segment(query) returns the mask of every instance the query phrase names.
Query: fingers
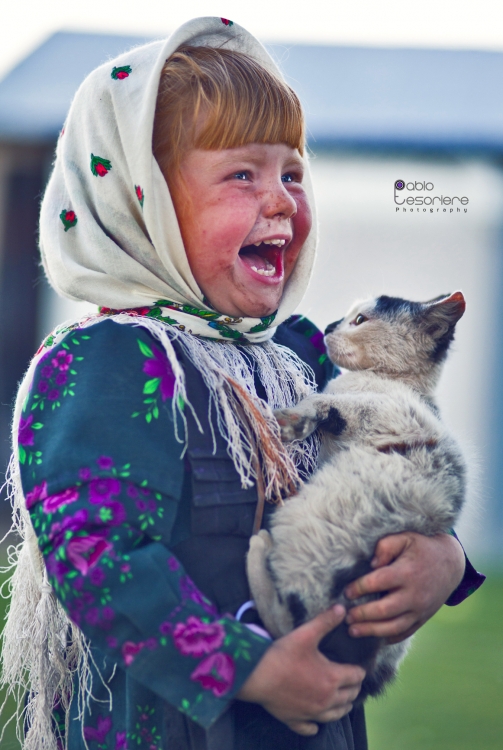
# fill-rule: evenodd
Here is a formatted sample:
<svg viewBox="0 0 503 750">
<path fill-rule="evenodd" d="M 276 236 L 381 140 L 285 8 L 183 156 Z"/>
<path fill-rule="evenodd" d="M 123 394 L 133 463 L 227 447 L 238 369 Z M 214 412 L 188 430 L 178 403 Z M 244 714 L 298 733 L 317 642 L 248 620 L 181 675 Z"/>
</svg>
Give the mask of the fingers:
<svg viewBox="0 0 503 750">
<path fill-rule="evenodd" d="M 346 610 L 342 605 L 337 605 L 322 613 L 307 623 L 298 628 L 294 632 L 298 639 L 313 643 L 316 647 L 324 636 L 330 632 L 342 622 L 346 615 Z"/>
<path fill-rule="evenodd" d="M 334 708 L 324 712 L 316 717 L 316 721 L 320 723 L 327 723 L 337 721 L 351 711 L 353 707 L 353 703 L 347 703 L 339 707 Z"/>
<path fill-rule="evenodd" d="M 346 587 L 345 592 L 346 596 L 350 599 L 355 599 L 368 594 L 380 593 L 389 591 L 401 585 L 403 576 L 401 570 L 393 566 L 387 566 L 379 568 L 368 574 L 354 581 Z"/>
<path fill-rule="evenodd" d="M 372 568 L 378 568 L 389 564 L 401 554 L 409 542 L 409 537 L 405 534 L 395 534 L 382 538 L 377 544 L 371 564 Z"/>
<path fill-rule="evenodd" d="M 381 621 L 375 621 L 353 625 L 349 628 L 349 632 L 352 637 L 363 637 L 372 636 L 380 638 L 393 639 L 393 642 L 399 642 L 413 633 L 420 626 L 421 622 L 417 620 L 415 614 L 411 612 L 389 620 Z"/>
<path fill-rule="evenodd" d="M 319 730 L 318 724 L 312 722 L 302 721 L 293 721 L 291 722 L 285 722 L 290 729 L 298 734 L 305 736 L 313 736 L 317 734 Z"/>
</svg>

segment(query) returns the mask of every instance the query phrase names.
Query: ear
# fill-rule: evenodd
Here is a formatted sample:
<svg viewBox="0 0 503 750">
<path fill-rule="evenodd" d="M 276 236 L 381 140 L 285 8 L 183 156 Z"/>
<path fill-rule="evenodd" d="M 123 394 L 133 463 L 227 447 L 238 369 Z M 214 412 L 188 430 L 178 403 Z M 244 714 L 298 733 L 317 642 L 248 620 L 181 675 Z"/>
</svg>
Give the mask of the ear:
<svg viewBox="0 0 503 750">
<path fill-rule="evenodd" d="M 428 333 L 435 338 L 440 337 L 445 334 L 447 330 L 452 329 L 465 312 L 466 304 L 464 297 L 461 291 L 457 291 L 450 295 L 442 297 L 425 304 L 423 314 L 428 327 Z"/>
</svg>

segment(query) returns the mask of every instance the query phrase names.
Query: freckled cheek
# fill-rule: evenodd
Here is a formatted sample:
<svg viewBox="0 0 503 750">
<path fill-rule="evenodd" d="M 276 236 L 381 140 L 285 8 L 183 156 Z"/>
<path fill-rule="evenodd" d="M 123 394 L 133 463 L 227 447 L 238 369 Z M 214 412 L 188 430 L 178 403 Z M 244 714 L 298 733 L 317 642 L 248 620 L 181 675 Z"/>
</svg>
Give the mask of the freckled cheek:
<svg viewBox="0 0 503 750">
<path fill-rule="evenodd" d="M 292 222 L 294 233 L 294 241 L 285 256 L 285 276 L 288 278 L 294 267 L 301 249 L 309 234 L 312 224 L 312 213 L 306 195 L 302 194 L 301 196 L 295 196 L 295 200 L 297 205 L 297 214 L 292 218 Z"/>
</svg>

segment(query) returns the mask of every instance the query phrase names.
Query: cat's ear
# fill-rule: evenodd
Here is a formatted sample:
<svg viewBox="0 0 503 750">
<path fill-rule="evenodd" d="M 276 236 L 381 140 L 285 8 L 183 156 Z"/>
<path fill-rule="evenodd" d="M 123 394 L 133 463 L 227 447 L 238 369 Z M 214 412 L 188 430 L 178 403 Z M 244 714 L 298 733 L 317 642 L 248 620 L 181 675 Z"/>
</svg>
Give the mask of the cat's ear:
<svg viewBox="0 0 503 750">
<path fill-rule="evenodd" d="M 423 314 L 423 318 L 427 324 L 427 332 L 435 338 L 439 338 L 445 334 L 449 329 L 453 329 L 456 324 L 465 312 L 466 304 L 464 297 L 461 291 L 457 291 L 452 294 L 436 299 L 424 304 Z"/>
</svg>

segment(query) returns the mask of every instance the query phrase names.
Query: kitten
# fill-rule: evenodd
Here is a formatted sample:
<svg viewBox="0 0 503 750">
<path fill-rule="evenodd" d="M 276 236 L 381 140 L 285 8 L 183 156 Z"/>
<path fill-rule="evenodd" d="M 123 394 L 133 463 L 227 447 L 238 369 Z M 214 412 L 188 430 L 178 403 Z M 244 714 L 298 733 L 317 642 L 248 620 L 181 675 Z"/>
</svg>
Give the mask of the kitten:
<svg viewBox="0 0 503 750">
<path fill-rule="evenodd" d="M 463 504 L 465 489 L 465 465 L 459 448 L 441 421 L 432 396 L 458 322 L 465 310 L 465 301 L 461 291 L 423 303 L 383 296 L 355 305 L 344 318 L 328 326 L 325 332 L 329 358 L 349 371 L 330 381 L 324 392 L 305 399 L 295 407 L 275 412 L 285 442 L 306 437 L 319 427 L 323 431 L 319 469 L 302 489 L 275 512 L 270 533 L 262 531 L 251 539 L 247 567 L 252 594 L 263 622 L 273 636 L 280 637 L 339 601 L 349 608 L 376 595 L 349 602 L 342 591 L 349 582 L 370 571 L 370 563 L 379 538 L 406 530 L 431 535 L 450 530 Z M 345 622 L 323 639 L 319 649 L 334 661 L 362 664 L 367 670 L 361 696 L 378 694 L 393 676 L 407 649 L 407 642 L 385 646 L 378 638 L 350 638 Z"/>
</svg>

